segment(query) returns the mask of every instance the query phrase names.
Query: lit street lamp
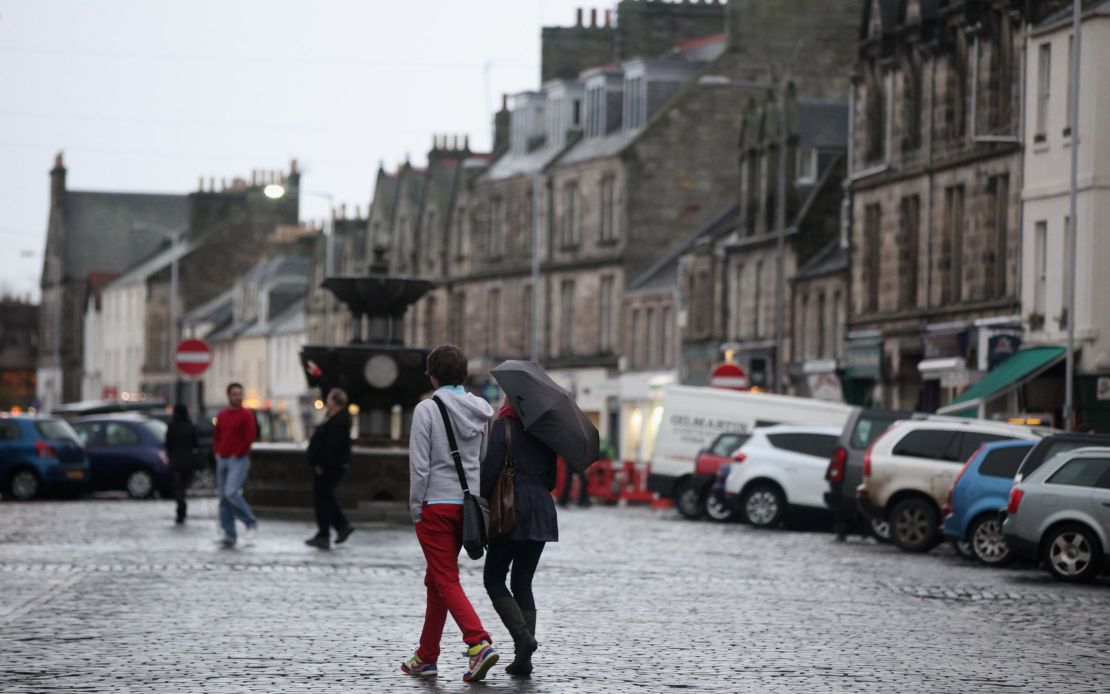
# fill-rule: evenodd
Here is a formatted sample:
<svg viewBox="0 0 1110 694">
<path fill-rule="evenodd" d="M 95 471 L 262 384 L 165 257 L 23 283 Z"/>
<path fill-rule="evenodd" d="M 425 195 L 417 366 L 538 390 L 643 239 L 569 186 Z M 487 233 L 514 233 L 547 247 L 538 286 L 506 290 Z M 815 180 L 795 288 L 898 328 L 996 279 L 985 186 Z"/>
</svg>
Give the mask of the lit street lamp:
<svg viewBox="0 0 1110 694">
<path fill-rule="evenodd" d="M 325 246 L 325 277 L 330 276 L 334 271 L 334 232 L 333 225 L 334 197 L 331 193 L 299 190 L 299 194 L 315 196 L 327 200 L 329 213 L 325 215 L 324 224 Z M 331 342 L 331 332 L 332 298 L 329 292 L 324 295 L 325 306 L 324 323 L 323 327 L 324 337 L 323 343 L 328 346 Z M 263 187 L 263 192 L 268 198 L 278 200 L 286 195 L 286 188 L 282 184 L 272 183 Z"/>
<path fill-rule="evenodd" d="M 731 79 L 721 75 L 704 75 L 698 78 L 699 86 L 714 88 L 729 88 L 759 90 L 770 90 L 774 95 L 780 118 L 778 151 L 778 166 L 776 188 L 776 271 L 775 294 L 775 351 L 771 384 L 772 392 L 778 393 L 782 390 L 784 333 L 785 327 L 785 250 L 784 245 L 786 222 L 786 209 L 785 205 L 788 131 L 786 115 L 786 103 L 787 80 L 771 82 Z"/>
</svg>

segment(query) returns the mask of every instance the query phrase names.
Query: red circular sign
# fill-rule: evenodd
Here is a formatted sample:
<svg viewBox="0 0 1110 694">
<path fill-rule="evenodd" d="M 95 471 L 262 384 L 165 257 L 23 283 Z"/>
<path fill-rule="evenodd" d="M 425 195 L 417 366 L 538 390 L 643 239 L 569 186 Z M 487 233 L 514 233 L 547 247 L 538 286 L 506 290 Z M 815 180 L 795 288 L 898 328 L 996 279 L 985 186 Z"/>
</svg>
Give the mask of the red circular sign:
<svg viewBox="0 0 1110 694">
<path fill-rule="evenodd" d="M 730 363 L 722 363 L 715 368 L 710 375 L 709 384 L 712 387 L 723 388 L 737 390 L 747 390 L 749 386 L 749 382 L 748 375 L 742 367 L 736 364 Z"/>
<path fill-rule="evenodd" d="M 180 343 L 175 352 L 174 361 L 179 371 L 184 375 L 195 376 L 202 374 L 209 367 L 211 360 L 211 353 L 209 347 L 202 341 L 195 339 L 188 339 Z"/>
</svg>

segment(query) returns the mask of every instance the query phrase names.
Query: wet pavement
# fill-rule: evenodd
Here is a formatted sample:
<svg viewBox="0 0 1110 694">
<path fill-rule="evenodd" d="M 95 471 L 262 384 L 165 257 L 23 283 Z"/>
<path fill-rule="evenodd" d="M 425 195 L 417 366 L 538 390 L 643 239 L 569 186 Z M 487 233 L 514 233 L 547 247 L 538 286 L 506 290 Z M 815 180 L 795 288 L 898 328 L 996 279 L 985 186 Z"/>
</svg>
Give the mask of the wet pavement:
<svg viewBox="0 0 1110 694">
<path fill-rule="evenodd" d="M 410 526 L 363 524 L 347 544 L 328 553 L 303 546 L 310 524 L 263 519 L 255 544 L 227 551 L 216 545 L 215 500 L 196 499 L 188 525 L 172 524 L 172 503 L 96 500 L 0 504 L 0 692 L 6 694 L 60 692 L 457 692 L 479 687 L 502 692 L 612 692 L 689 690 L 701 692 L 1106 692 L 1110 678 L 1110 581 L 1084 586 L 1060 585 L 1035 568 L 988 569 L 960 559 L 944 547 L 922 557 L 862 540 L 837 545 L 826 533 L 757 531 L 745 526 L 682 521 L 672 512 L 610 508 L 561 511 L 561 541 L 546 550 L 535 585 L 539 610 L 536 673 L 530 681 L 512 681 L 498 665 L 484 685 L 463 684 L 463 643 L 449 620 L 437 682 L 403 677 L 397 665 L 414 650 L 423 614 L 423 559 Z M 481 564 L 464 559 L 464 585 L 509 663 L 512 648 L 481 587 Z"/>
</svg>

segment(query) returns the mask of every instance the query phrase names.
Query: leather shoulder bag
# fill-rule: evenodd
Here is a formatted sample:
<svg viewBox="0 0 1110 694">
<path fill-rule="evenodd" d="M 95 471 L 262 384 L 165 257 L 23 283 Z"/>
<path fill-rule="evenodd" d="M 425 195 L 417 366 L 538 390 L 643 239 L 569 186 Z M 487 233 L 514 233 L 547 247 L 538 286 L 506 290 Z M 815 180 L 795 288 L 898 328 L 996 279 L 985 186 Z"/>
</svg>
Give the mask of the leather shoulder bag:
<svg viewBox="0 0 1110 694">
<path fill-rule="evenodd" d="M 490 504 L 490 537 L 500 537 L 510 535 L 515 527 L 517 519 L 517 509 L 515 497 L 515 468 L 512 456 L 512 425 L 508 418 L 503 419 L 505 439 L 505 460 L 501 471 L 493 488 Z"/>
</svg>

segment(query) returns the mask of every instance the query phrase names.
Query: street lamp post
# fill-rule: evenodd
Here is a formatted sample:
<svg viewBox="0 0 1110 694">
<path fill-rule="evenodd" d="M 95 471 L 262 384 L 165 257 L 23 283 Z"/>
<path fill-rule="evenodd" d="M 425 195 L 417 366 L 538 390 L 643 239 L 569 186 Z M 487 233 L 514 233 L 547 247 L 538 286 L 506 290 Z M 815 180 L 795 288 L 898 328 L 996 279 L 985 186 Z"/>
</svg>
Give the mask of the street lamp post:
<svg viewBox="0 0 1110 694">
<path fill-rule="evenodd" d="M 331 193 L 315 191 L 301 190 L 298 193 L 325 199 L 328 203 L 328 212 L 324 220 L 325 250 L 325 278 L 334 272 L 334 197 Z M 331 322 L 333 307 L 331 293 L 325 293 L 324 299 L 325 307 L 323 328 L 325 345 L 331 345 Z M 286 190 L 284 185 L 277 183 L 270 183 L 263 188 L 263 193 L 268 197 L 275 200 L 284 197 Z"/>
<path fill-rule="evenodd" d="M 1081 17 L 1082 0 L 1073 0 L 1072 19 L 1072 58 L 1070 106 L 1070 124 L 1071 137 L 1070 168 L 1069 213 L 1066 246 L 1067 287 L 1066 296 L 1067 337 L 1066 349 L 1064 421 L 1065 430 L 1072 431 L 1074 426 L 1075 330 L 1077 319 L 1075 303 L 1077 251 L 1077 180 L 1079 137 L 1078 121 Z"/>
<path fill-rule="evenodd" d="M 706 87 L 769 90 L 774 94 L 779 117 L 778 158 L 778 168 L 776 180 L 776 258 L 775 305 L 775 348 L 771 385 L 775 393 L 782 391 L 783 365 L 783 346 L 785 339 L 785 284 L 786 180 L 788 138 L 789 133 L 786 115 L 786 105 L 787 81 L 764 82 L 748 80 L 736 80 L 718 75 L 704 75 L 698 79 L 698 85 Z"/>
</svg>

